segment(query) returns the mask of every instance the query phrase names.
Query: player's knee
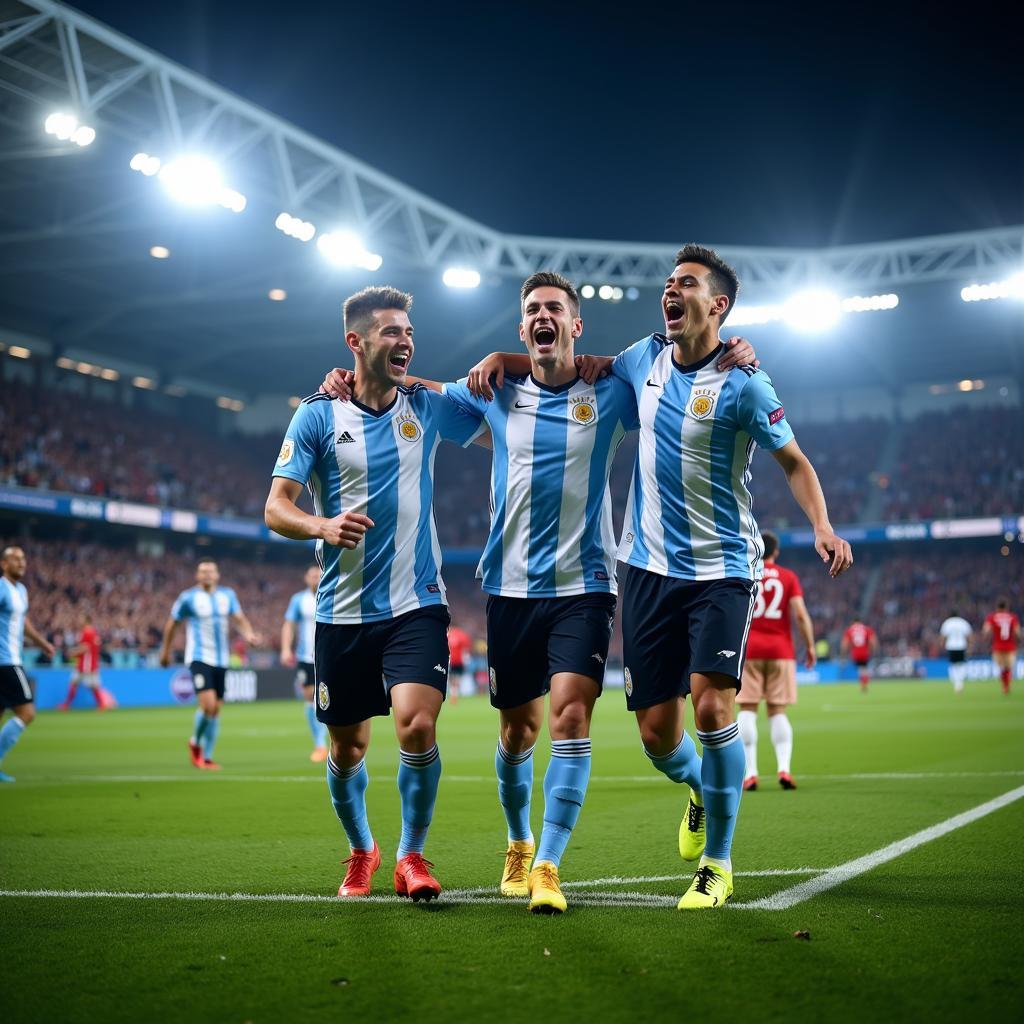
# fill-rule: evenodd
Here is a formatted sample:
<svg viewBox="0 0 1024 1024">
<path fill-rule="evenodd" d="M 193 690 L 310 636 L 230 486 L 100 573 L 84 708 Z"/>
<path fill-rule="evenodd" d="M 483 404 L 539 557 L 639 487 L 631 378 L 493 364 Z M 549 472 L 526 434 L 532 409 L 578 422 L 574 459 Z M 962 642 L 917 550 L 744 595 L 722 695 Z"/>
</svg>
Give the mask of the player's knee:
<svg viewBox="0 0 1024 1024">
<path fill-rule="evenodd" d="M 34 705 L 26 704 L 16 713 L 24 725 L 29 725 L 35 720 L 36 712 Z"/>
<path fill-rule="evenodd" d="M 734 704 L 731 696 L 710 687 L 694 699 L 694 718 L 697 729 L 703 732 L 713 732 L 730 725 L 734 719 Z"/>
<path fill-rule="evenodd" d="M 566 704 L 557 709 L 551 709 L 550 731 L 552 739 L 578 739 L 587 737 L 589 733 L 590 716 L 588 707 L 584 701 L 575 701 Z"/>
<path fill-rule="evenodd" d="M 435 716 L 429 710 L 418 710 L 403 716 L 402 720 L 396 724 L 399 740 L 403 749 L 419 752 L 428 750 L 435 743 Z"/>
<path fill-rule="evenodd" d="M 529 749 L 535 745 L 539 732 L 540 724 L 527 720 L 514 720 L 510 721 L 503 721 L 501 727 L 501 738 L 503 747 L 511 753 L 520 753 Z"/>
<path fill-rule="evenodd" d="M 640 723 L 640 733 L 642 744 L 649 755 L 656 757 L 661 757 L 671 753 L 677 744 L 679 739 L 675 735 L 674 723 L 662 722 L 655 719 L 647 719 Z"/>
</svg>

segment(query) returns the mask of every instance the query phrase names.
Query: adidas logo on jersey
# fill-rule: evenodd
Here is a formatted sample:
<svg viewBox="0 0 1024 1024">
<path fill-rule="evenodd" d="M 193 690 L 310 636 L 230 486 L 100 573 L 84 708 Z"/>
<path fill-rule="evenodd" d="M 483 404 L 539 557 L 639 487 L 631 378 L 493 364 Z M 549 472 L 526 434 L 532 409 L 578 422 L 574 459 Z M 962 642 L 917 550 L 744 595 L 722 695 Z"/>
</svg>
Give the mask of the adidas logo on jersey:
<svg viewBox="0 0 1024 1024">
<path fill-rule="evenodd" d="M 337 444 L 355 443 L 355 439 L 347 430 L 338 435 L 336 443 Z"/>
</svg>

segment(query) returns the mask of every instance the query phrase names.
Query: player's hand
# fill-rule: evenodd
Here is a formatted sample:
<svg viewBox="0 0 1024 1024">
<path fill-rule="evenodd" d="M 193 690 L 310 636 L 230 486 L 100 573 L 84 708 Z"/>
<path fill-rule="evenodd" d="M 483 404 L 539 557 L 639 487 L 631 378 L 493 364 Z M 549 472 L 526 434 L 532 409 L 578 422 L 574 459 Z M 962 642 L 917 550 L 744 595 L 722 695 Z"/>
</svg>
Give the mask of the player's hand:
<svg viewBox="0 0 1024 1024">
<path fill-rule="evenodd" d="M 355 374 L 353 370 L 335 367 L 327 373 L 319 388 L 320 392 L 328 394 L 333 398 L 337 398 L 343 401 L 348 401 L 352 396 L 355 378 Z"/>
<path fill-rule="evenodd" d="M 853 563 L 852 549 L 846 541 L 834 534 L 831 528 L 815 531 L 815 549 L 824 562 L 830 563 L 828 571 L 831 578 L 835 578 L 848 569 Z"/>
<path fill-rule="evenodd" d="M 503 387 L 505 370 L 503 357 L 501 353 L 493 352 L 472 367 L 468 375 L 467 385 L 471 393 L 478 398 L 483 398 L 489 401 L 493 400 L 494 395 L 491 385 L 491 378 L 494 377 L 494 385 L 499 389 Z"/>
<path fill-rule="evenodd" d="M 294 653 L 282 650 L 280 654 L 280 660 L 283 666 L 291 668 L 297 664 L 297 660 Z"/>
<path fill-rule="evenodd" d="M 575 363 L 577 371 L 586 384 L 591 385 L 597 380 L 610 375 L 613 357 L 603 357 L 590 354 L 582 354 L 575 357 Z"/>
<path fill-rule="evenodd" d="M 724 371 L 736 367 L 746 365 L 752 365 L 756 368 L 760 366 L 760 362 L 756 357 L 756 352 L 747 339 L 735 336 L 725 341 L 725 350 L 716 363 L 717 370 Z"/>
<path fill-rule="evenodd" d="M 817 662 L 817 657 L 813 647 L 808 647 L 806 651 L 803 663 L 808 670 L 814 669 Z"/>
<path fill-rule="evenodd" d="M 41 649 L 47 657 L 52 659 L 55 653 L 55 646 L 47 640 L 43 639 L 40 645 Z"/>
<path fill-rule="evenodd" d="M 333 546 L 354 549 L 362 539 L 367 529 L 371 528 L 376 524 L 367 516 L 359 513 L 345 512 L 338 516 L 323 522 L 322 540 Z"/>
<path fill-rule="evenodd" d="M 262 642 L 262 636 L 256 632 L 251 631 L 244 638 L 249 645 L 256 646 L 260 646 Z"/>
<path fill-rule="evenodd" d="M 171 662 L 170 652 L 162 651 L 159 657 L 159 662 L 160 666 L 165 668 L 170 666 Z"/>
</svg>

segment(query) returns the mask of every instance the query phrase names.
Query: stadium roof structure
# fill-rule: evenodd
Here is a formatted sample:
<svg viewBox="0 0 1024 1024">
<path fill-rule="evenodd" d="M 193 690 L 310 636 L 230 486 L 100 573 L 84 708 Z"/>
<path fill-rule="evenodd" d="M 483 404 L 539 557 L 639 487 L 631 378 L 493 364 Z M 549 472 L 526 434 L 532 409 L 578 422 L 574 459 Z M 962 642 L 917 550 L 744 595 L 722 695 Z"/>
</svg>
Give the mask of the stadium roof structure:
<svg viewBox="0 0 1024 1024">
<path fill-rule="evenodd" d="M 351 291 L 378 280 L 414 290 L 420 335 L 446 335 L 414 369 L 432 376 L 454 376 L 486 349 L 516 344 L 517 284 L 535 269 L 556 269 L 578 282 L 620 290 L 613 301 L 586 304 L 587 338 L 592 350 L 611 352 L 658 327 L 657 295 L 678 245 L 532 237 L 502 233 L 457 212 L 65 5 L 45 0 L 0 0 L 0 299 L 0 326 L 43 341 L 40 351 L 73 360 L 105 359 L 111 367 L 242 395 L 299 392 L 340 356 L 339 300 Z M 750 329 L 774 364 L 810 376 L 844 364 L 850 382 L 899 382 L 997 373 L 1024 374 L 1020 314 L 1007 316 L 1004 303 L 961 303 L 960 287 L 1002 279 L 1024 270 L 1024 226 L 994 230 L 817 250 L 723 246 L 718 250 L 738 269 L 749 303 L 767 305 L 814 286 L 862 296 L 913 290 L 918 299 L 893 311 L 855 317 L 828 342 L 793 340 L 773 324 Z M 143 153 L 167 163 L 186 152 L 213 158 L 245 210 L 173 205 L 136 156 Z M 385 261 L 381 271 L 330 265 L 313 246 L 274 229 L 282 212 L 325 231 L 351 230 Z M 89 146 L 43 133 L 44 120 L 61 110 L 97 133 Z M 479 271 L 483 287 L 460 294 L 441 285 L 441 271 L 454 266 Z M 271 288 L 285 291 L 287 301 L 270 301 Z M 168 259 L 153 258 L 154 245 L 168 250 Z"/>
</svg>

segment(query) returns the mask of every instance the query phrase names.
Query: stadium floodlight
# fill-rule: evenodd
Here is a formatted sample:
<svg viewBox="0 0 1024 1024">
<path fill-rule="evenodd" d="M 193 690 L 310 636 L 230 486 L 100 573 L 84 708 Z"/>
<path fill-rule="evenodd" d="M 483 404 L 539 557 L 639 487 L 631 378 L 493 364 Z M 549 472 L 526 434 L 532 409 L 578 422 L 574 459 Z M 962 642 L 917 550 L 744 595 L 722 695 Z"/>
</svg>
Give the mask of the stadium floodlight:
<svg viewBox="0 0 1024 1024">
<path fill-rule="evenodd" d="M 242 401 L 225 396 L 219 396 L 216 400 L 216 405 L 220 408 L 236 412 L 241 412 L 244 408 L 244 404 Z"/>
<path fill-rule="evenodd" d="M 639 299 L 639 289 L 635 287 L 628 287 L 625 292 L 625 298 L 629 301 L 635 301 Z"/>
<path fill-rule="evenodd" d="M 607 301 L 611 299 L 613 294 L 613 290 L 612 286 L 605 284 L 598 289 L 598 295 L 600 299 Z"/>
<path fill-rule="evenodd" d="M 25 347 L 16 345 L 10 345 L 7 349 L 8 354 L 14 358 L 23 359 L 29 359 L 31 355 L 31 350 Z"/>
<path fill-rule="evenodd" d="M 775 305 L 738 305 L 729 313 L 728 322 L 730 327 L 754 325 L 762 324 L 782 319 L 782 307 Z"/>
<path fill-rule="evenodd" d="M 450 267 L 444 271 L 442 279 L 446 286 L 456 289 L 474 289 L 479 286 L 481 279 L 479 272 L 470 268 Z"/>
<path fill-rule="evenodd" d="M 832 328 L 842 316 L 841 300 L 837 294 L 827 289 L 807 289 L 796 294 L 787 301 L 783 308 L 783 320 L 796 330 L 805 333 L 814 333 Z"/>
<path fill-rule="evenodd" d="M 285 234 L 304 242 L 310 242 L 316 234 L 316 228 L 312 223 L 305 221 L 286 212 L 281 212 L 275 220 L 275 226 Z"/>
<path fill-rule="evenodd" d="M 132 385 L 137 388 L 145 390 L 152 390 L 156 388 L 156 383 L 153 379 L 143 376 L 136 376 L 132 378 Z"/>
<path fill-rule="evenodd" d="M 65 112 L 53 112 L 44 120 L 44 128 L 47 134 L 54 135 L 59 141 L 70 141 L 81 147 L 85 147 L 91 144 L 96 138 L 96 132 L 94 128 L 88 125 L 80 124 L 76 116 Z"/>
<path fill-rule="evenodd" d="M 202 206 L 219 205 L 236 213 L 242 212 L 246 205 L 246 197 L 223 184 L 221 171 L 213 161 L 201 155 L 184 155 L 160 167 L 158 177 L 168 194 L 177 201 L 190 206 Z"/>
<path fill-rule="evenodd" d="M 584 284 L 580 290 L 581 297 L 585 299 L 590 299 L 594 297 L 595 293 L 595 289 L 593 285 L 588 284 Z"/>
<path fill-rule="evenodd" d="M 148 154 L 144 152 L 139 152 L 134 155 L 131 160 L 129 165 L 132 170 L 139 172 L 146 176 L 155 176 L 160 170 L 161 166 L 161 162 L 159 158 Z"/>
<path fill-rule="evenodd" d="M 611 300 L 616 302 L 621 301 L 624 295 L 624 290 L 620 287 L 616 286 L 612 288 Z"/>
<path fill-rule="evenodd" d="M 96 132 L 94 128 L 86 125 L 79 125 L 71 135 L 71 141 L 75 142 L 79 147 L 85 147 L 93 143 L 96 137 Z"/>
<path fill-rule="evenodd" d="M 287 298 L 287 293 L 285 289 L 277 288 L 273 288 L 268 291 L 268 298 L 272 301 L 278 302 L 283 301 Z"/>
<path fill-rule="evenodd" d="M 983 301 L 997 299 L 1024 299 L 1024 272 L 1012 276 L 1004 280 L 981 285 L 977 284 L 965 287 L 961 291 L 961 299 L 966 302 Z"/>
<path fill-rule="evenodd" d="M 347 231 L 339 231 L 322 234 L 317 241 L 318 248 L 324 257 L 334 264 L 340 266 L 354 266 L 370 271 L 377 271 L 382 264 L 382 257 L 367 250 L 360 239 L 354 233 Z"/>
<path fill-rule="evenodd" d="M 856 313 L 888 310 L 896 308 L 899 303 L 899 296 L 891 293 L 871 296 L 853 296 L 841 299 L 841 308 L 843 313 Z"/>
<path fill-rule="evenodd" d="M 153 258 L 160 259 L 167 259 L 170 255 L 170 251 L 167 247 L 156 245 L 150 248 L 149 253 Z"/>
</svg>

